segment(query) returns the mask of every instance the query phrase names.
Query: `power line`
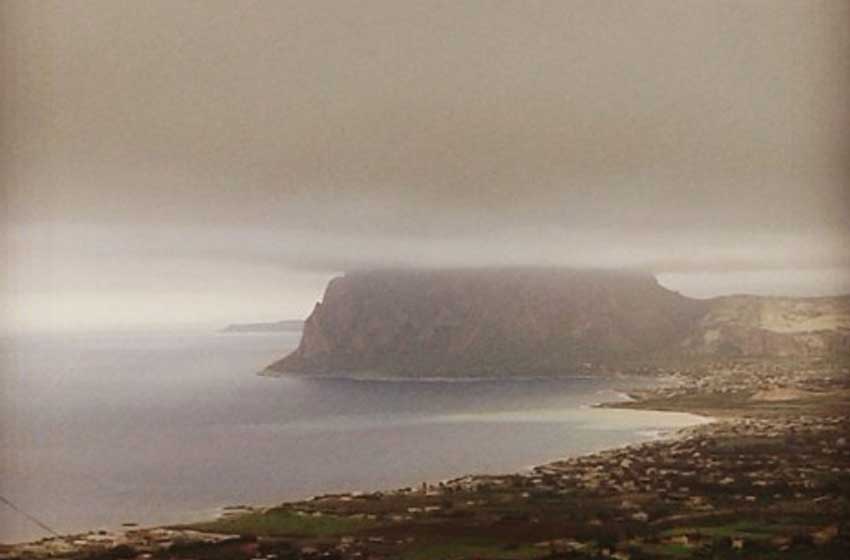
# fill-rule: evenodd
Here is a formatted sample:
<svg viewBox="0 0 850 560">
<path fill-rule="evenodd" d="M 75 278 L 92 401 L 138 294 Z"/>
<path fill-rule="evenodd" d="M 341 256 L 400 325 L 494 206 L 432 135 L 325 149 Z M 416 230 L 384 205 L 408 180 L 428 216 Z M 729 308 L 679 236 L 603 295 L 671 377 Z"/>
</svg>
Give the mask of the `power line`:
<svg viewBox="0 0 850 560">
<path fill-rule="evenodd" d="M 10 508 L 23 516 L 41 528 L 55 536 L 59 537 L 61 535 L 49 526 L 30 514 L 24 511 L 5 497 L 0 496 L 0 500 Z"/>
</svg>

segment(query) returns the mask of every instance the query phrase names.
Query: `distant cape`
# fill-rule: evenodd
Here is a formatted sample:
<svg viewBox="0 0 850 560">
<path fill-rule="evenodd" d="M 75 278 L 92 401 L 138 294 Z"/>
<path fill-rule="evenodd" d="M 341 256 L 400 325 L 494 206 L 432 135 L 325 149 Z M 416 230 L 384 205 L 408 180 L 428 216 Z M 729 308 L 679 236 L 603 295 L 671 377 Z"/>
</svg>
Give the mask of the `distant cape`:
<svg viewBox="0 0 850 560">
<path fill-rule="evenodd" d="M 283 320 L 283 321 L 260 323 L 237 323 L 228 325 L 220 331 L 222 332 L 229 333 L 262 332 L 293 332 L 302 331 L 305 322 L 301 320 Z"/>
</svg>

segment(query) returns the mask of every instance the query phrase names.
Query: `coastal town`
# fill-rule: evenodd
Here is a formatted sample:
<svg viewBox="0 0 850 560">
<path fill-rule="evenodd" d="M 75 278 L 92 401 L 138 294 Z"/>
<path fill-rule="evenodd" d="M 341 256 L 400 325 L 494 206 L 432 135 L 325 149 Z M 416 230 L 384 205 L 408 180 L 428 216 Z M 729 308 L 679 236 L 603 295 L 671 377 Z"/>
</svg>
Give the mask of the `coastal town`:
<svg viewBox="0 0 850 560">
<path fill-rule="evenodd" d="M 772 362 L 749 360 L 653 370 L 662 380 L 658 387 L 632 392 L 632 400 L 604 406 L 692 412 L 712 417 L 713 422 L 681 430 L 653 441 L 559 461 L 518 473 L 502 475 L 473 475 L 391 491 L 327 495 L 271 508 L 231 507 L 214 521 L 185 526 L 99 531 L 0 548 L 2 560 L 135 558 L 272 560 L 295 559 L 440 559 L 613 558 L 619 560 L 651 558 L 847 558 L 850 553 L 850 367 L 823 360 Z"/>
</svg>

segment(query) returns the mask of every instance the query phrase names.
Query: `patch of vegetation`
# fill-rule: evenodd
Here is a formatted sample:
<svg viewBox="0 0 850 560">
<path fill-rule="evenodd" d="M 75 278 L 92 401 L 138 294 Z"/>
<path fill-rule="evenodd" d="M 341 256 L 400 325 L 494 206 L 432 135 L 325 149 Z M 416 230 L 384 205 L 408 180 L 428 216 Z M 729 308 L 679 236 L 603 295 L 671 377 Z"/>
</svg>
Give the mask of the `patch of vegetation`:
<svg viewBox="0 0 850 560">
<path fill-rule="evenodd" d="M 460 560 L 474 558 L 484 560 L 528 560 L 536 558 L 543 558 L 549 555 L 549 550 L 526 545 L 519 546 L 501 545 L 491 542 L 487 543 L 465 540 L 442 540 L 426 544 L 420 543 L 401 553 L 401 559 L 406 560 Z"/>
<path fill-rule="evenodd" d="M 376 522 L 366 519 L 328 515 L 315 516 L 311 515 L 302 515 L 282 509 L 275 509 L 262 513 L 251 513 L 192 525 L 191 528 L 197 531 L 255 536 L 291 536 L 316 537 L 335 536 L 349 534 L 374 527 Z"/>
<path fill-rule="evenodd" d="M 646 544 L 640 547 L 643 553 L 654 557 L 669 558 L 690 558 L 693 556 L 694 552 L 693 548 L 680 544 Z"/>
<path fill-rule="evenodd" d="M 725 537 L 732 538 L 743 538 L 756 541 L 770 539 L 778 533 L 788 532 L 784 527 L 767 525 L 752 521 L 746 520 L 728 524 L 713 526 L 682 527 L 670 529 L 663 532 L 662 535 L 668 536 L 683 535 L 697 535 L 702 537 L 711 538 Z"/>
</svg>

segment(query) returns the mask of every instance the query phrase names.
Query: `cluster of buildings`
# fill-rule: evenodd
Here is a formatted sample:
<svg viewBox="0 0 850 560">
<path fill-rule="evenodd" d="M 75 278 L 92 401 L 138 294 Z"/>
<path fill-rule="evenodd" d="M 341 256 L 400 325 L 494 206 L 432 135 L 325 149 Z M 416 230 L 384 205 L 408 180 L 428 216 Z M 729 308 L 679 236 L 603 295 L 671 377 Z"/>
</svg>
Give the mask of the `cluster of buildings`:
<svg viewBox="0 0 850 560">
<path fill-rule="evenodd" d="M 850 388 L 850 365 L 815 358 L 810 360 L 796 359 L 786 359 L 781 361 L 743 360 L 731 361 L 727 363 L 708 363 L 684 368 L 663 370 L 665 385 L 653 391 L 653 396 L 665 398 L 679 397 L 696 394 L 751 395 L 760 392 L 782 389 L 797 391 L 799 395 L 804 395 Z M 789 398 L 795 396 L 794 393 L 787 393 Z"/>
</svg>

